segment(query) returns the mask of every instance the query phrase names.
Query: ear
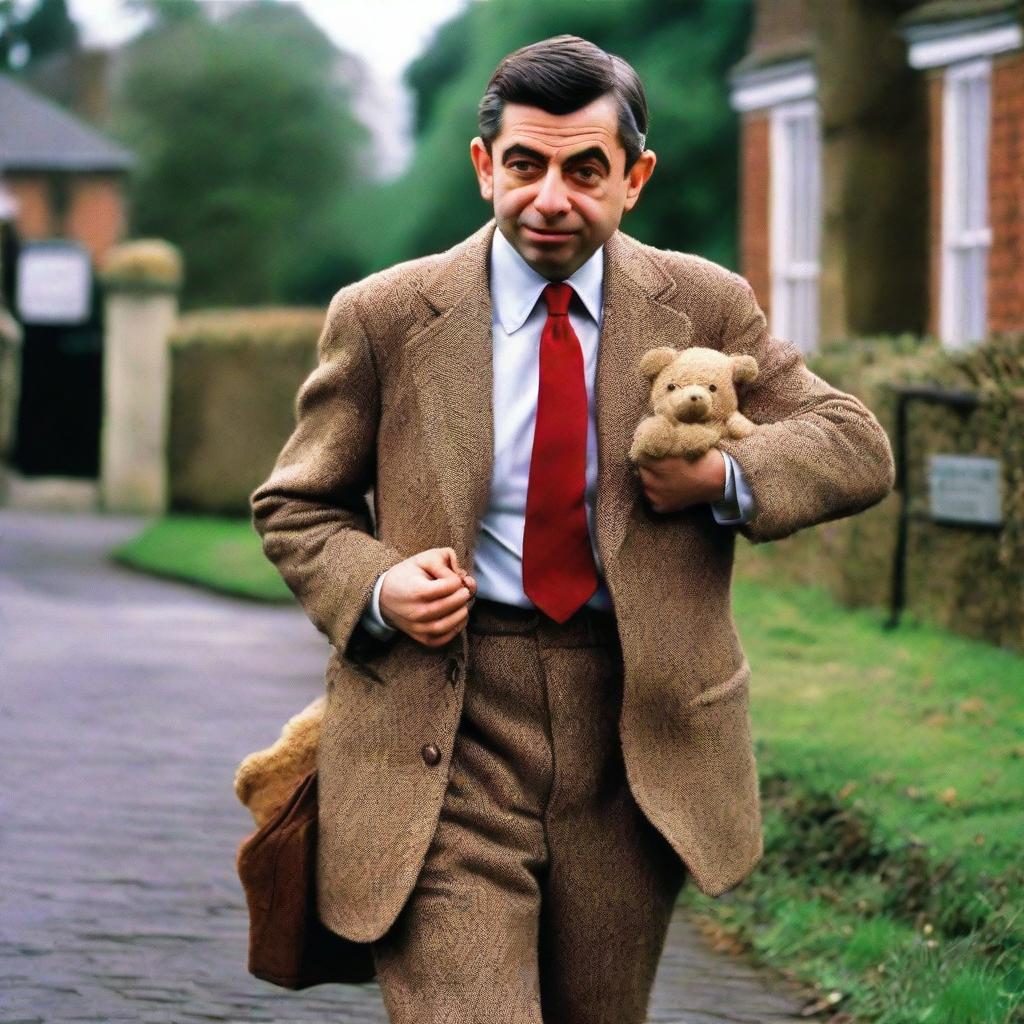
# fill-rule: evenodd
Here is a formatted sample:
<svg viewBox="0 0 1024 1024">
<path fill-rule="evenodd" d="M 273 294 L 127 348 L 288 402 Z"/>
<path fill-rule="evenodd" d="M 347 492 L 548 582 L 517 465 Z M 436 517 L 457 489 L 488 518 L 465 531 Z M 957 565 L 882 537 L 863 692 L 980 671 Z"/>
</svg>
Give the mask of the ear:
<svg viewBox="0 0 1024 1024">
<path fill-rule="evenodd" d="M 641 191 L 653 172 L 656 161 L 656 155 L 653 150 L 644 150 L 633 165 L 627 175 L 627 188 L 624 205 L 624 211 L 630 211 L 635 205 L 639 198 Z"/>
<path fill-rule="evenodd" d="M 664 346 L 646 352 L 639 362 L 639 371 L 650 380 L 654 379 L 666 366 L 674 360 L 679 352 L 673 348 Z"/>
<path fill-rule="evenodd" d="M 746 354 L 731 356 L 733 364 L 733 380 L 734 384 L 750 382 L 754 380 L 758 374 L 758 366 L 756 360 L 753 356 Z"/>
<path fill-rule="evenodd" d="M 491 154 L 481 138 L 477 136 L 471 141 L 470 150 L 471 159 L 478 179 L 480 193 L 483 199 L 489 202 L 493 199 L 493 164 Z"/>
</svg>

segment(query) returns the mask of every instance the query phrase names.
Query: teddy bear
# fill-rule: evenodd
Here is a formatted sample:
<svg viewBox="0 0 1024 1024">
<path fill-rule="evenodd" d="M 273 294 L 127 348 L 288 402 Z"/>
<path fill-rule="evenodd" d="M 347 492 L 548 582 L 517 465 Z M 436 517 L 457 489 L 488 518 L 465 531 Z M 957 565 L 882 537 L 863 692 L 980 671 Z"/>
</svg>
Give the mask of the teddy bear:
<svg viewBox="0 0 1024 1024">
<path fill-rule="evenodd" d="M 316 759 L 322 721 L 326 704 L 326 695 L 320 695 L 285 723 L 277 740 L 271 746 L 247 755 L 237 768 L 234 779 L 234 787 L 237 798 L 250 810 L 257 828 L 261 828 L 289 798 L 297 786 L 308 773 L 316 768 Z"/>
<path fill-rule="evenodd" d="M 667 346 L 648 350 L 639 362 L 639 372 L 651 381 L 650 415 L 641 420 L 636 428 L 628 457 L 634 464 L 646 457 L 657 459 L 667 456 L 682 456 L 692 462 L 723 439 L 749 437 L 756 425 L 739 411 L 736 384 L 753 381 L 759 372 L 756 360 L 748 354 L 728 355 L 712 348 L 695 346 L 679 350 Z"/>
</svg>

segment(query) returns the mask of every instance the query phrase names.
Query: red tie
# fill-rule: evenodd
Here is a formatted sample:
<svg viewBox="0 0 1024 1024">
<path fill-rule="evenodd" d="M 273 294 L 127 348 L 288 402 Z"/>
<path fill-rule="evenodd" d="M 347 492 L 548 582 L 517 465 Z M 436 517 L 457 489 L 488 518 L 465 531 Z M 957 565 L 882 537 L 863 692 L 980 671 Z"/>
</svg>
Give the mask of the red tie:
<svg viewBox="0 0 1024 1024">
<path fill-rule="evenodd" d="M 589 536 L 585 504 L 586 447 L 588 424 L 588 406 L 581 345 L 567 315 L 573 289 L 563 282 L 546 285 L 543 294 L 549 311 L 540 340 L 538 400 L 528 486 L 523 546 L 523 582 L 525 593 L 538 608 L 561 624 L 595 593 L 598 582 Z"/>
</svg>

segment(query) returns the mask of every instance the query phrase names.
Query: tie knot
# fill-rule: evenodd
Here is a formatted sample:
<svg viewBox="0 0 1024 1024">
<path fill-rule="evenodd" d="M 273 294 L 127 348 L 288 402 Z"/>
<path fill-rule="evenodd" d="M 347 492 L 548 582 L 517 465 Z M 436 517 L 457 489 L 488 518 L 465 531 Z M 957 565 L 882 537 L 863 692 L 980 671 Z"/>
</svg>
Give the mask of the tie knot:
<svg viewBox="0 0 1024 1024">
<path fill-rule="evenodd" d="M 548 284 L 544 289 L 543 293 L 547 306 L 549 315 L 567 315 L 571 299 L 574 293 L 571 286 L 563 282 Z"/>
</svg>

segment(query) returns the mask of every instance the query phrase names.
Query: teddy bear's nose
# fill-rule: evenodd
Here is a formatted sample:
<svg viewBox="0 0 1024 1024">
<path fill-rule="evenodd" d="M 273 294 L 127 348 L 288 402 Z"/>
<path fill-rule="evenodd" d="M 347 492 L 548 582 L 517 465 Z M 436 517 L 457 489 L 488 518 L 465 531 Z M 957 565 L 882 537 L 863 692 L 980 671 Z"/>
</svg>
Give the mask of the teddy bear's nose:
<svg viewBox="0 0 1024 1024">
<path fill-rule="evenodd" d="M 674 411 L 676 418 L 684 422 L 698 422 L 706 416 L 710 408 L 710 396 L 702 389 L 696 386 L 692 386 L 687 389 L 687 392 L 679 397 L 679 402 Z"/>
</svg>

